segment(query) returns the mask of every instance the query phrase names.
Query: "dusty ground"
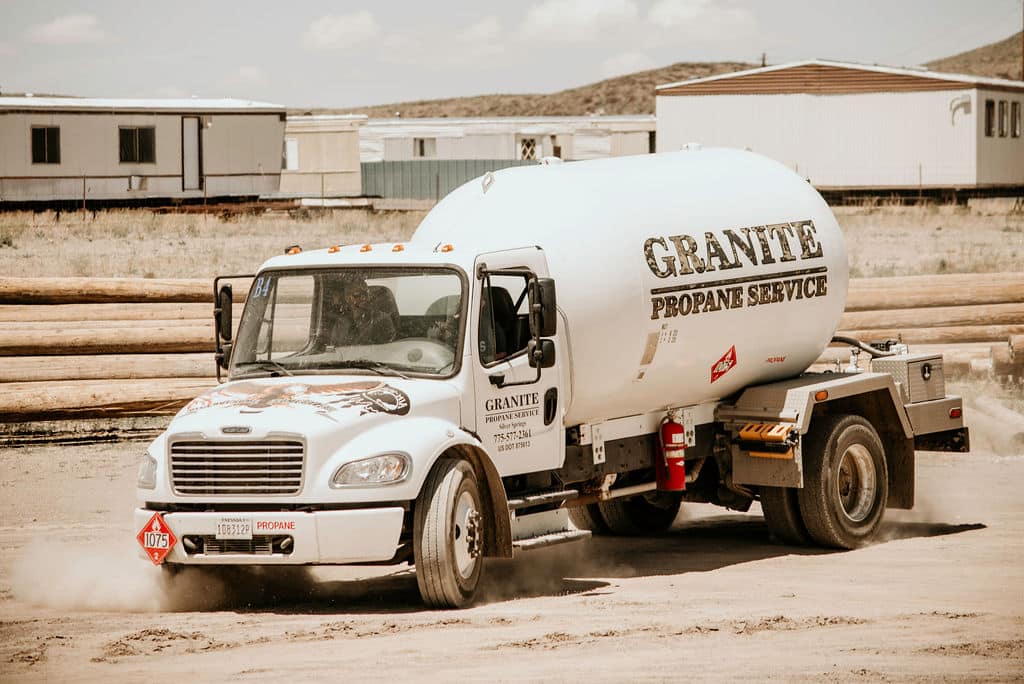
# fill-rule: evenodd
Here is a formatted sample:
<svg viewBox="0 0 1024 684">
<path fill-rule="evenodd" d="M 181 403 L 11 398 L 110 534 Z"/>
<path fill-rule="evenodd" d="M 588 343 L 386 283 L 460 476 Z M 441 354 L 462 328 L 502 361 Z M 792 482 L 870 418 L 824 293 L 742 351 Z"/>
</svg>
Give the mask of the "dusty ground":
<svg viewBox="0 0 1024 684">
<path fill-rule="evenodd" d="M 633 539 L 603 539 L 535 552 L 511 562 L 490 563 L 486 600 L 471 609 L 454 612 L 423 611 L 410 570 L 332 569 L 279 577 L 261 592 L 251 580 L 205 587 L 187 572 L 165 586 L 156 569 L 135 557 L 131 525 L 136 459 L 144 444 L 8 449 L 0 453 L 0 681 L 91 681 L 470 680 L 653 680 L 1004 681 L 1024 678 L 1024 433 L 973 405 L 969 407 L 975 451 L 968 455 L 929 454 L 918 460 L 918 508 L 912 512 L 890 512 L 883 543 L 843 554 L 772 544 L 757 508 L 743 516 L 694 505 L 668 535 Z"/>
</svg>

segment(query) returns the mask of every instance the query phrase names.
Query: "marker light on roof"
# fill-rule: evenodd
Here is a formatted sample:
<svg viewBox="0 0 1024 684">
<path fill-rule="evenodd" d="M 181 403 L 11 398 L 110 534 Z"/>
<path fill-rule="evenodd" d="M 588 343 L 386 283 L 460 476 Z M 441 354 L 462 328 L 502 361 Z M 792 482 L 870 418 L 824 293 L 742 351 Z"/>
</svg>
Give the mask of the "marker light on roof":
<svg viewBox="0 0 1024 684">
<path fill-rule="evenodd" d="M 447 253 L 453 251 L 454 248 L 452 244 L 446 244 L 441 248 L 441 252 Z"/>
<path fill-rule="evenodd" d="M 392 249 L 393 252 L 400 252 L 404 250 L 404 246 L 401 244 L 395 244 Z"/>
<path fill-rule="evenodd" d="M 368 244 L 364 244 L 360 249 L 360 252 L 368 252 L 372 250 L 372 245 Z"/>
<path fill-rule="evenodd" d="M 327 250 L 329 254 L 333 254 L 339 252 L 341 249 L 341 245 L 334 245 L 330 247 Z"/>
<path fill-rule="evenodd" d="M 285 253 L 288 255 L 293 255 L 298 254 L 302 252 L 302 248 L 297 245 L 293 245 L 287 249 Z"/>
</svg>

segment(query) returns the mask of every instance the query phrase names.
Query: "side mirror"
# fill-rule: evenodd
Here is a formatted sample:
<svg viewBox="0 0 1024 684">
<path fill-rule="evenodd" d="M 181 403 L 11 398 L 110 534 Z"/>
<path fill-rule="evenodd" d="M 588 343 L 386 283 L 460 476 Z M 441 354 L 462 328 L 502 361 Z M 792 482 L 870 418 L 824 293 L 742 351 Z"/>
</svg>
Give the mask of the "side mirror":
<svg viewBox="0 0 1024 684">
<path fill-rule="evenodd" d="M 537 368 L 551 368 L 555 363 L 555 345 L 553 341 L 549 339 L 540 339 L 528 341 L 527 353 L 529 361 L 529 366 Z"/>
<path fill-rule="evenodd" d="M 230 284 L 224 284 L 220 289 L 218 293 L 216 306 L 214 311 L 216 330 L 218 338 L 228 342 L 232 341 L 232 326 L 233 322 L 232 309 L 233 292 Z"/>
<path fill-rule="evenodd" d="M 529 319 L 531 332 L 535 338 L 551 337 L 557 333 L 557 309 L 554 280 L 549 278 L 538 278 L 530 282 L 529 298 L 531 310 Z"/>
</svg>

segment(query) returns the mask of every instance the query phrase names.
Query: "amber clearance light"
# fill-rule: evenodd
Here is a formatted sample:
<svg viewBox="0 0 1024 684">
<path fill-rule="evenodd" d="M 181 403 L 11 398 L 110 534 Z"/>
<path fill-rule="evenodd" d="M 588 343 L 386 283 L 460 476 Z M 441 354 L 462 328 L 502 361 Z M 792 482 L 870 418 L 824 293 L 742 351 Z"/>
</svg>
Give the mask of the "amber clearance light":
<svg viewBox="0 0 1024 684">
<path fill-rule="evenodd" d="M 404 250 L 404 245 L 400 244 L 395 244 L 392 248 L 393 253 L 394 252 L 400 252 Z"/>
<path fill-rule="evenodd" d="M 445 253 L 450 252 L 454 250 L 454 246 L 451 244 L 446 244 L 441 248 L 441 252 Z"/>
<path fill-rule="evenodd" d="M 372 250 L 372 245 L 368 244 L 364 244 L 360 249 L 360 252 L 368 252 Z"/>
<path fill-rule="evenodd" d="M 327 252 L 330 254 L 334 254 L 340 251 L 341 249 L 341 245 L 333 245 L 328 248 Z"/>
<path fill-rule="evenodd" d="M 828 398 L 828 392 L 824 390 L 819 390 L 814 395 L 814 399 L 819 402 L 824 401 Z"/>
</svg>

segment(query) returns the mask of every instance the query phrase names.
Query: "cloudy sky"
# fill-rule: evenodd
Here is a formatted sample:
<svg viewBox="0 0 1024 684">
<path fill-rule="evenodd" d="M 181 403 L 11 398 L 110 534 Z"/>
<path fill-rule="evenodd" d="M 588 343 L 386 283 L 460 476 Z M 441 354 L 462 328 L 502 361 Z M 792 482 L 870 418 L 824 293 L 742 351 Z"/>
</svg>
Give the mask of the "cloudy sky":
<svg viewBox="0 0 1024 684">
<path fill-rule="evenodd" d="M 488 93 L 548 92 L 679 61 L 758 61 L 765 51 L 769 64 L 818 57 L 894 65 L 914 65 L 1002 39 L 1021 29 L 1022 0 L 528 0 L 524 2 L 388 2 L 229 0 L 122 1 L 0 0 L 0 92 L 31 92 L 114 97 L 238 97 L 300 107 L 342 107 Z"/>
</svg>

